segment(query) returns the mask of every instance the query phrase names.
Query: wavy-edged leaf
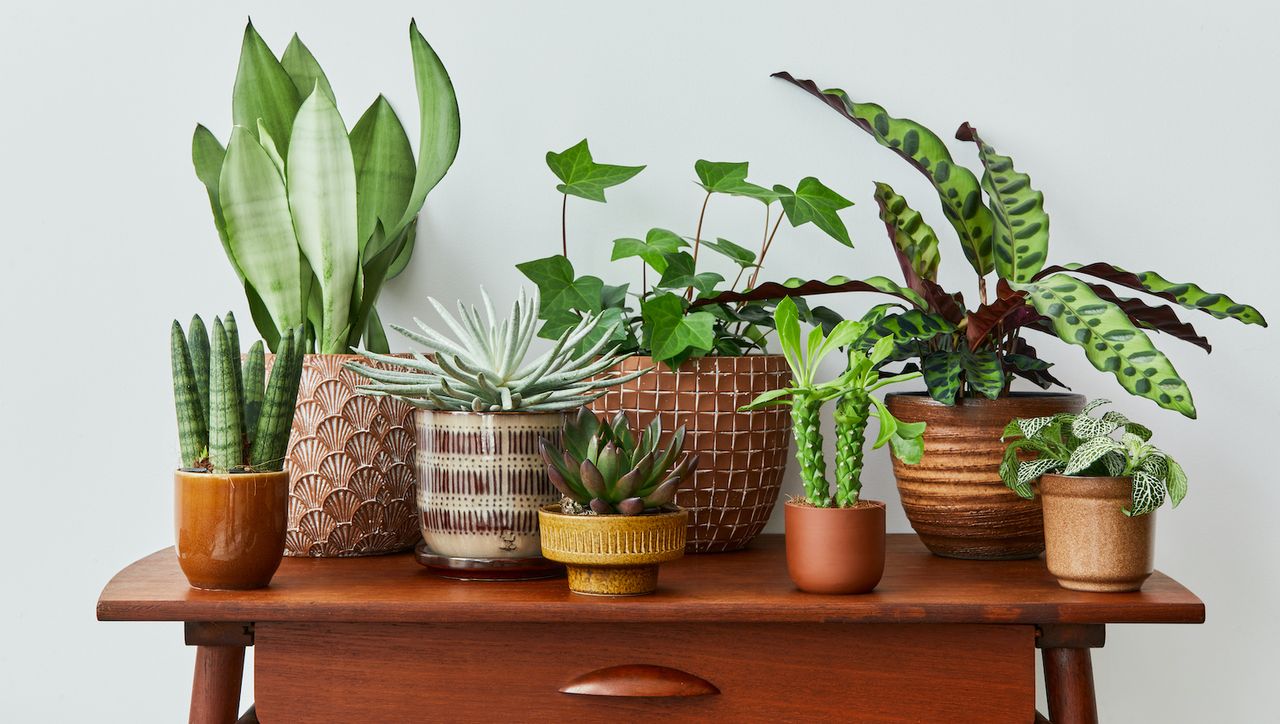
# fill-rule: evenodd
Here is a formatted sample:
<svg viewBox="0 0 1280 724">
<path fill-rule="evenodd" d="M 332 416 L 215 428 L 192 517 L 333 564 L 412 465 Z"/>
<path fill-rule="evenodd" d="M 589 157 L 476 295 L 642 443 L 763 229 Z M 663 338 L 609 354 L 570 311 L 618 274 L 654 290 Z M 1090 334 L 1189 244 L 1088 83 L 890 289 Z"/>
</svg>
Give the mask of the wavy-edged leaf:
<svg viewBox="0 0 1280 724">
<path fill-rule="evenodd" d="M 1138 299 L 1118 297 L 1110 288 L 1100 284 L 1088 284 L 1091 290 L 1101 298 L 1119 306 L 1132 321 L 1144 328 L 1162 332 L 1202 348 L 1207 352 L 1212 352 L 1212 347 L 1209 341 L 1198 333 L 1192 325 L 1181 320 L 1173 309 L 1167 306 L 1151 306 Z"/>
<path fill-rule="evenodd" d="M 1047 371 L 1053 365 L 1039 358 L 1037 351 L 1019 336 L 1014 342 L 1014 353 L 1004 355 L 1007 373 L 1023 378 L 1044 389 L 1048 389 L 1055 386 L 1065 389 L 1071 389 Z"/>
<path fill-rule="evenodd" d="M 971 388 L 990 399 L 996 399 L 1003 392 L 1006 382 L 1003 368 L 995 349 L 989 349 L 973 351 L 962 349 L 955 353 L 965 374 L 965 380 Z"/>
<path fill-rule="evenodd" d="M 878 276 L 856 281 L 844 276 L 835 276 L 824 281 L 793 278 L 781 283 L 767 282 L 749 290 L 741 292 L 726 291 L 694 302 L 694 307 L 715 303 L 725 303 L 759 301 L 792 297 L 801 297 L 844 292 L 878 292 L 898 297 L 923 310 L 927 306 L 923 298 L 915 292 L 899 285 L 886 277 Z"/>
<path fill-rule="evenodd" d="M 792 227 L 797 227 L 807 223 L 812 223 L 833 238 L 849 247 L 853 245 L 846 228 L 838 213 L 842 209 L 851 207 L 853 203 L 825 185 L 815 177 L 806 177 L 801 180 L 794 191 L 783 185 L 776 185 L 772 188 L 777 194 L 786 216 Z"/>
<path fill-rule="evenodd" d="M 949 334 L 956 331 L 956 327 L 939 315 L 916 309 L 911 309 L 899 314 L 888 315 L 874 321 L 857 343 L 858 349 L 868 349 L 881 338 L 892 337 L 898 344 L 910 341 L 923 342 L 944 334 Z"/>
<path fill-rule="evenodd" d="M 1104 262 L 1095 262 L 1088 264 L 1075 263 L 1045 268 L 1036 276 L 1036 280 L 1064 271 L 1070 271 L 1099 278 L 1118 285 L 1145 292 L 1190 309 L 1201 311 L 1217 318 L 1232 318 L 1247 324 L 1267 325 L 1265 318 L 1257 309 L 1249 305 L 1238 303 L 1225 294 L 1209 293 L 1194 283 L 1173 283 L 1153 271 L 1133 273 Z"/>
<path fill-rule="evenodd" d="M 302 99 L 292 79 L 250 22 L 245 28 L 232 99 L 232 122 L 257 134 L 259 118 L 272 135 L 282 154 L 286 152 L 291 138 L 291 129 Z"/>
<path fill-rule="evenodd" d="M 935 400 L 946 405 L 953 405 L 960 390 L 961 360 L 957 353 L 941 350 L 924 355 L 921 361 L 921 371 L 930 396 Z"/>
<path fill-rule="evenodd" d="M 325 73 L 312 53 L 295 33 L 292 37 L 281 58 L 281 65 L 293 81 L 300 99 L 307 97 L 317 87 L 336 103 L 336 97 Z"/>
<path fill-rule="evenodd" d="M 879 208 L 879 217 L 885 224 L 900 264 L 910 283 L 910 274 L 929 281 L 936 281 L 940 258 L 936 233 L 917 211 L 910 207 L 904 197 L 896 193 L 890 185 L 882 182 L 876 182 L 874 196 Z"/>
<path fill-rule="evenodd" d="M 415 162 L 408 137 L 394 110 L 384 96 L 379 95 L 353 127 L 350 134 L 350 145 L 355 169 L 358 229 L 357 234 L 363 259 L 367 254 L 377 254 L 381 249 L 365 250 L 377 222 L 381 221 L 384 231 L 393 231 L 404 214 L 412 191 L 416 173 Z M 398 240 L 384 237 L 384 243 L 390 243 Z"/>
<path fill-rule="evenodd" d="M 641 172 L 646 166 L 628 166 L 601 164 L 594 161 L 587 142 L 585 138 L 578 143 L 561 152 L 547 152 L 546 157 L 546 164 L 561 182 L 556 188 L 561 193 L 599 202 L 606 202 L 605 189 L 623 183 Z"/>
<path fill-rule="evenodd" d="M 419 213 L 428 194 L 444 176 L 456 157 L 460 140 L 460 116 L 455 92 L 445 66 L 419 31 L 415 21 L 411 22 L 409 31 L 415 81 L 419 102 L 420 128 L 418 156 L 415 178 L 407 206 L 398 224 L 389 233 L 393 237 Z"/>
<path fill-rule="evenodd" d="M 222 145 L 205 126 L 198 124 L 193 134 L 192 143 L 192 161 L 198 178 L 206 189 L 216 230 L 227 257 L 240 281 L 244 283 L 245 277 L 232 251 L 229 241 L 224 217 L 219 197 L 220 175 L 226 152 Z"/>
<path fill-rule="evenodd" d="M 1043 207 L 1043 194 L 1031 187 L 1029 176 L 1016 170 L 1010 157 L 1001 155 L 978 135 L 977 129 L 966 122 L 956 132 L 956 139 L 976 143 L 980 160 L 984 168 L 981 184 L 987 194 L 994 220 L 993 257 L 996 271 L 999 276 L 1010 281 L 1028 282 L 1044 265 L 1047 257 L 1049 237 L 1049 218 Z"/>
<path fill-rule="evenodd" d="M 1027 307 L 1026 295 L 1020 292 L 1017 292 L 980 307 L 976 311 L 967 314 L 966 334 L 968 343 L 971 350 L 976 350 L 988 342 L 988 335 L 1017 312 Z"/>
</svg>

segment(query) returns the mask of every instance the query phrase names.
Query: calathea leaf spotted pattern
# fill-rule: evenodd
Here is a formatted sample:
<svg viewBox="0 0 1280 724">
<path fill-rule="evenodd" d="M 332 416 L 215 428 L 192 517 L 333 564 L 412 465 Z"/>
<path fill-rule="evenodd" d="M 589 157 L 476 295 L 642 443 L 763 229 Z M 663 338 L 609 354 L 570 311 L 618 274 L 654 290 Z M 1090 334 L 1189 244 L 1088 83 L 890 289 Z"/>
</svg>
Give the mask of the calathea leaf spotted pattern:
<svg viewBox="0 0 1280 724">
<path fill-rule="evenodd" d="M 994 220 L 993 256 L 997 274 L 1002 278 L 1018 282 L 1030 281 L 1044 265 L 1047 256 L 1049 237 L 1049 218 L 1043 207 L 1043 194 L 1031 187 L 1029 176 L 1016 170 L 1010 157 L 998 154 L 995 149 L 981 139 L 976 129 L 965 122 L 956 133 L 957 140 L 974 142 L 978 147 L 980 160 L 984 168 L 981 183 L 989 198 Z"/>
<path fill-rule="evenodd" d="M 1207 292 L 1194 283 L 1175 283 L 1152 271 L 1133 273 L 1104 262 L 1096 262 L 1088 264 L 1070 264 L 1045 268 L 1037 275 L 1037 279 L 1068 270 L 1096 277 L 1115 284 L 1142 291 L 1178 304 L 1186 308 L 1201 311 L 1217 318 L 1232 318 L 1247 324 L 1267 325 L 1265 318 L 1255 307 L 1237 302 L 1225 294 Z"/>
<path fill-rule="evenodd" d="M 899 257 L 916 276 L 931 281 L 936 281 L 940 258 L 936 233 L 917 211 L 911 208 L 903 197 L 895 192 L 887 183 L 875 182 L 875 198 L 879 206 L 879 218 L 884 222 Z"/>
</svg>

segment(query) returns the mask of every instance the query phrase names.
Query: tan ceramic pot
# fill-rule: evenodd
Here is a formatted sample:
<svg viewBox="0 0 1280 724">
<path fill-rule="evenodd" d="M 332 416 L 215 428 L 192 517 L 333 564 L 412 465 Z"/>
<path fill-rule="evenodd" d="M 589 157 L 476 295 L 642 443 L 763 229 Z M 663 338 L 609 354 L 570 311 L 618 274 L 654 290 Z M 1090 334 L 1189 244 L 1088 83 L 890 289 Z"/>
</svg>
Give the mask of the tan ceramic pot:
<svg viewBox="0 0 1280 724">
<path fill-rule="evenodd" d="M 360 394 L 355 388 L 369 380 L 342 367 L 346 362 L 357 361 L 386 368 L 357 355 L 306 355 L 285 467 L 291 478 L 286 556 L 343 557 L 383 554 L 411 549 L 420 539 L 416 510 L 415 444 L 411 406 L 389 397 L 373 397 Z M 268 373 L 275 356 L 268 356 Z"/>
<path fill-rule="evenodd" d="M 1133 482 L 1127 477 L 1074 477 L 1046 474 L 1040 482 L 1045 528 L 1047 568 L 1063 588 L 1082 591 L 1115 592 L 1139 590 L 1154 569 L 1155 512 L 1135 517 L 1126 516 L 1122 510 L 1131 504 Z"/>
<path fill-rule="evenodd" d="M 579 594 L 606 596 L 631 596 L 652 593 L 657 587 L 659 564 L 680 558 L 685 551 L 688 511 L 676 510 L 634 516 L 612 515 L 569 515 L 562 513 L 557 503 L 544 506 L 538 511 L 542 530 L 542 551 L 545 558 L 567 564 L 569 589 Z"/>
<path fill-rule="evenodd" d="M 782 355 L 750 355 L 741 357 L 715 356 L 691 359 L 675 371 L 660 363 L 651 373 L 613 388 L 589 407 L 592 411 L 609 417 L 624 411 L 632 428 L 643 428 L 657 415 L 667 433 L 682 425 L 688 430 L 684 451 L 700 455 L 700 464 L 690 483 L 678 492 L 674 503 L 689 512 L 688 552 L 715 552 L 741 549 L 762 530 L 775 506 L 789 456 L 791 421 L 785 405 L 749 412 L 737 411 L 761 393 L 787 386 L 790 379 L 789 369 Z M 630 372 L 656 365 L 650 357 L 635 356 L 622 361 L 615 370 Z"/>
<path fill-rule="evenodd" d="M 998 476 L 1005 445 L 999 438 L 1011 419 L 1044 416 L 1062 412 L 1079 412 L 1086 399 L 1076 394 L 1018 393 L 994 400 L 983 398 L 960 400 L 955 406 L 942 405 L 923 393 L 887 395 L 886 402 L 893 415 L 904 422 L 926 422 L 923 459 L 917 465 L 907 465 L 893 457 L 893 467 L 903 508 L 914 530 L 933 553 L 946 557 L 988 560 L 1036 558 L 1044 549 L 1043 524 L 1039 500 L 1026 500 L 1012 493 Z"/>
<path fill-rule="evenodd" d="M 855 508 L 819 508 L 800 501 L 787 501 L 784 510 L 786 533 L 786 557 L 789 576 L 799 589 L 812 593 L 835 594 L 857 594 L 871 592 L 881 580 L 885 564 L 886 511 L 884 503 L 877 501 L 863 501 Z"/>
<path fill-rule="evenodd" d="M 267 587 L 282 559 L 286 524 L 289 479 L 286 472 L 216 474 L 176 471 L 174 481 L 175 531 L 177 557 L 181 568 L 192 587 L 213 590 L 243 590 Z"/>
</svg>

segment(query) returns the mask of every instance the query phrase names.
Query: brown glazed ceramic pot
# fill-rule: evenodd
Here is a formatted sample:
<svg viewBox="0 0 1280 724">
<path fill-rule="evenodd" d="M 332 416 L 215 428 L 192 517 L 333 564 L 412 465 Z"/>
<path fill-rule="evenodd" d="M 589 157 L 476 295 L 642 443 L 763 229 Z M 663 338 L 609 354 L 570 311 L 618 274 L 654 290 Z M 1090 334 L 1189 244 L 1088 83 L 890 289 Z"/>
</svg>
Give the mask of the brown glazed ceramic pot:
<svg viewBox="0 0 1280 724">
<path fill-rule="evenodd" d="M 286 556 L 341 557 L 383 554 L 410 549 L 420 540 L 416 511 L 415 443 L 411 405 L 388 397 L 377 398 L 360 394 L 355 388 L 369 380 L 342 367 L 352 360 L 387 368 L 357 355 L 306 355 L 285 467 L 291 478 Z M 268 356 L 268 373 L 275 356 Z"/>
<path fill-rule="evenodd" d="M 893 467 L 903 508 L 909 521 L 925 545 L 936 555 L 965 559 L 998 560 L 1035 558 L 1045 549 L 1040 501 L 1023 499 L 1007 489 L 998 473 L 1005 446 L 999 438 L 1011 419 L 1045 416 L 1061 412 L 1080 412 L 1086 399 L 1076 394 L 1016 393 L 997 399 L 963 399 L 952 407 L 936 402 L 925 393 L 889 394 L 885 400 L 892 415 L 905 422 L 926 422 L 923 459 L 917 465 L 907 465 L 893 457 Z"/>
<path fill-rule="evenodd" d="M 741 549 L 764 528 L 776 502 L 789 454 L 791 422 L 785 405 L 749 412 L 737 411 L 761 393 L 787 386 L 790 379 L 789 369 L 782 355 L 751 355 L 740 357 L 715 356 L 690 359 L 675 371 L 661 363 L 649 374 L 610 389 L 590 406 L 591 411 L 610 417 L 624 411 L 632 428 L 644 427 L 657 415 L 667 433 L 684 424 L 686 431 L 685 452 L 700 454 L 700 464 L 690 483 L 676 494 L 675 504 L 689 512 L 688 552 L 717 552 Z M 625 359 L 615 369 L 625 373 L 656 365 L 650 357 L 638 356 Z"/>
<path fill-rule="evenodd" d="M 192 587 L 213 590 L 248 590 L 267 586 L 282 560 L 285 537 L 289 478 L 286 472 L 215 474 L 176 471 L 174 482 L 176 552 L 180 566 Z"/>
<path fill-rule="evenodd" d="M 806 592 L 829 594 L 856 594 L 871 592 L 882 578 L 885 564 L 885 505 L 878 501 L 863 501 L 855 508 L 819 508 L 805 503 L 789 501 L 785 504 L 786 550 L 788 573 L 798 588 Z"/>
<path fill-rule="evenodd" d="M 1132 482 L 1129 477 L 1074 477 L 1046 474 L 1040 482 L 1045 528 L 1047 567 L 1062 587 L 1073 590 L 1103 592 L 1138 591 L 1154 570 L 1155 512 L 1135 517 L 1126 516 L 1121 510 L 1131 504 Z"/>
<path fill-rule="evenodd" d="M 685 550 L 688 513 L 682 509 L 634 516 L 612 515 L 568 515 L 561 512 L 558 503 L 540 508 L 542 552 L 545 558 L 567 564 L 569 590 L 578 594 L 608 596 L 629 596 L 649 594 L 656 590 L 660 563 L 680 558 Z"/>
</svg>

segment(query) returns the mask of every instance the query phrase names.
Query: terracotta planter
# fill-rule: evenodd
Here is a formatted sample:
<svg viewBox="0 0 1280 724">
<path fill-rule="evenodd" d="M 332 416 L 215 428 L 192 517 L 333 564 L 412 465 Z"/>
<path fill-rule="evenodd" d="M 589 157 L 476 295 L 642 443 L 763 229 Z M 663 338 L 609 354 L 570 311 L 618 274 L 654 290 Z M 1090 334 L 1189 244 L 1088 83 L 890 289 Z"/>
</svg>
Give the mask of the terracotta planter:
<svg viewBox="0 0 1280 724">
<path fill-rule="evenodd" d="M 894 457 L 893 466 L 901 501 L 909 521 L 925 545 L 936 555 L 957 558 L 991 560 L 1036 558 L 1044 549 L 1043 523 L 1039 500 L 1025 500 L 1012 493 L 999 478 L 999 467 L 1005 446 L 999 438 L 1011 419 L 1051 415 L 1060 412 L 1079 412 L 1086 399 L 1076 394 L 1014 393 L 1002 399 L 965 399 L 952 406 L 942 405 L 923 393 L 887 395 L 886 402 L 893 415 L 906 422 L 926 421 L 928 425 L 924 436 L 925 454 L 919 465 L 905 465 Z"/>
<path fill-rule="evenodd" d="M 289 475 L 283 472 L 216 474 L 176 471 L 174 479 L 176 553 L 180 566 L 192 587 L 213 590 L 248 590 L 267 586 L 282 560 L 286 527 Z"/>
<path fill-rule="evenodd" d="M 574 593 L 605 596 L 629 596 L 649 594 L 656 590 L 660 563 L 680 558 L 685 550 L 688 511 L 676 510 L 634 516 L 612 515 L 568 515 L 560 512 L 559 503 L 540 508 L 543 554 L 546 558 L 567 564 L 569 588 Z"/>
<path fill-rule="evenodd" d="M 355 388 L 368 380 L 342 367 L 349 361 L 371 362 L 357 355 L 306 355 L 285 467 L 291 478 L 286 556 L 341 557 L 386 554 L 412 548 L 420 539 L 416 510 L 416 479 L 413 466 L 416 443 L 413 435 L 412 406 L 388 397 L 377 398 L 359 394 Z M 267 356 L 268 373 L 275 356 Z"/>
<path fill-rule="evenodd" d="M 881 580 L 885 564 L 885 505 L 878 501 L 863 501 L 855 508 L 820 508 L 797 502 L 787 501 L 784 511 L 786 530 L 786 556 L 789 575 L 799 589 L 812 593 L 835 594 L 857 594 L 871 592 Z"/>
<path fill-rule="evenodd" d="M 758 394 L 787 385 L 791 374 L 782 355 L 751 355 L 743 357 L 706 357 L 689 360 L 676 371 L 662 365 L 647 375 L 613 388 L 589 407 L 595 412 L 611 417 L 621 410 L 635 429 L 647 425 L 656 414 L 667 432 L 683 424 L 687 430 L 685 452 L 697 452 L 702 458 L 690 484 L 677 493 L 676 504 L 689 512 L 688 552 L 715 552 L 741 549 L 762 530 L 775 505 L 789 456 L 791 420 L 785 406 L 740 413 L 738 408 L 751 402 Z M 616 370 L 633 371 L 655 365 L 650 357 L 631 357 L 620 363 Z"/>
<path fill-rule="evenodd" d="M 1082 591 L 1115 592 L 1139 590 L 1154 569 L 1155 512 L 1129 518 L 1121 510 L 1131 504 L 1132 480 L 1126 477 L 1071 477 L 1047 474 L 1040 481 L 1045 527 L 1047 567 L 1063 588 Z"/>
</svg>

